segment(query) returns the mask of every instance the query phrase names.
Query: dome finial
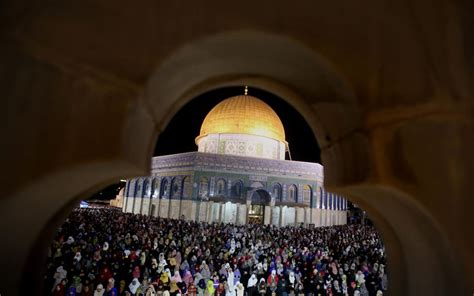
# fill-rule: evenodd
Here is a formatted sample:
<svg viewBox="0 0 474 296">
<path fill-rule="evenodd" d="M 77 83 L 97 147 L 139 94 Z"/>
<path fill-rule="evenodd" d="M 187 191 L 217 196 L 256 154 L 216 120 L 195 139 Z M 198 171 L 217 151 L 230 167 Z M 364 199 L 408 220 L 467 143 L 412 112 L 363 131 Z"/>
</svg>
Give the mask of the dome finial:
<svg viewBox="0 0 474 296">
<path fill-rule="evenodd" d="M 246 84 L 244 91 L 244 95 L 247 96 L 248 94 L 248 87 Z"/>
</svg>

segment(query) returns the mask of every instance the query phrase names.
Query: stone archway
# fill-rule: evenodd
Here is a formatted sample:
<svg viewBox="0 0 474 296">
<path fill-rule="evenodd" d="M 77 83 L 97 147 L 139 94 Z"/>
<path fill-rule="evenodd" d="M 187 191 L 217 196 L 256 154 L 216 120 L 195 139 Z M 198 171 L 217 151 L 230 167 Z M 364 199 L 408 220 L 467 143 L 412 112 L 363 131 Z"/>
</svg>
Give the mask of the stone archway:
<svg viewBox="0 0 474 296">
<path fill-rule="evenodd" d="M 469 181 L 474 173 L 471 156 L 473 128 L 470 99 L 472 95 L 462 84 L 470 79 L 465 72 L 461 37 L 457 33 L 444 39 L 453 42 L 439 46 L 438 32 L 450 32 L 445 28 L 440 28 L 430 11 L 444 12 L 443 7 L 425 11 L 422 4 L 408 9 L 407 15 L 419 17 L 416 29 L 410 29 L 411 17 L 409 22 L 380 17 L 383 26 L 366 26 L 377 30 L 370 47 L 337 55 L 337 49 L 346 48 L 336 33 L 325 39 L 323 33 L 297 34 L 306 28 L 285 31 L 289 38 L 282 36 L 280 25 L 254 25 L 265 32 L 227 32 L 196 40 L 195 36 L 179 39 L 158 57 L 149 56 L 143 59 L 160 60 L 156 73 L 135 72 L 128 77 L 150 77 L 145 90 L 139 84 L 110 71 L 93 56 L 82 56 L 80 52 L 69 52 L 51 41 L 42 43 L 47 34 L 37 33 L 55 23 L 56 18 L 47 19 L 48 11 L 42 9 L 43 25 L 29 31 L 40 35 L 19 37 L 26 46 L 19 46 L 14 42 L 2 48 L 3 66 L 10 79 L 5 84 L 8 111 L 5 127 L 14 127 L 11 133 L 7 128 L 4 159 L 12 171 L 4 177 L 7 185 L 2 188 L 1 233 L 10 233 L 10 224 L 17 227 L 4 246 L 15 253 L 0 259 L 1 277 L 7 284 L 0 293 L 15 294 L 23 285 L 41 286 L 42 257 L 54 229 L 83 194 L 119 176 L 128 177 L 146 174 L 149 168 L 149 158 L 158 134 L 180 107 L 197 94 L 219 86 L 248 84 L 265 89 L 287 99 L 305 118 L 313 129 L 322 148 L 326 188 L 350 198 L 366 208 L 382 233 L 388 252 L 391 293 L 395 295 L 465 295 L 474 287 L 474 268 L 467 263 L 473 261 L 474 239 L 463 232 L 469 224 L 473 200 L 469 198 Z M 405 24 L 391 42 L 383 28 L 401 25 Z M 322 58 L 317 52 L 331 52 L 337 66 Z M 74 38 L 89 46 L 79 36 L 88 36 L 83 29 L 75 27 L 81 34 L 74 34 Z M 453 22 L 438 22 L 456 27 L 458 19 L 453 16 Z M 304 35 L 311 36 L 307 46 L 297 40 L 304 39 Z M 19 153 L 29 146 L 37 154 Z M 46 141 L 37 135 L 56 135 Z M 41 97 L 46 103 L 33 101 L 31 97 Z M 363 35 L 350 35 L 359 42 Z M 86 62 L 96 63 L 97 68 L 87 66 Z M 107 38 L 98 38 L 114 47 Z M 83 143 L 96 143 L 92 149 Z M 453 140 L 440 142 L 439 137 Z M 406 11 L 397 6 L 402 16 Z M 104 47 L 107 54 L 115 51 Z M 54 10 L 54 16 L 64 15 Z M 210 32 L 201 32 L 199 36 L 205 36 Z M 375 62 L 365 65 L 372 57 Z"/>
</svg>

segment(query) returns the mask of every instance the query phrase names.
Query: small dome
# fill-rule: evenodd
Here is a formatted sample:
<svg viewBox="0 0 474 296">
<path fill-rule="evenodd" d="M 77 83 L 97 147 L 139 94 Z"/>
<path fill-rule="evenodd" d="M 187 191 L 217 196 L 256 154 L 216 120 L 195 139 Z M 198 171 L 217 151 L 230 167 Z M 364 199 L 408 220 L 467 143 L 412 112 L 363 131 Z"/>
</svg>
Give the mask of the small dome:
<svg viewBox="0 0 474 296">
<path fill-rule="evenodd" d="M 212 134 L 246 134 L 266 137 L 280 141 L 285 143 L 285 132 L 281 121 L 278 116 L 271 107 L 261 100 L 255 97 L 246 95 L 242 95 L 229 98 L 216 105 L 206 116 L 201 127 L 200 134 L 196 139 L 196 144 L 199 138 Z"/>
</svg>

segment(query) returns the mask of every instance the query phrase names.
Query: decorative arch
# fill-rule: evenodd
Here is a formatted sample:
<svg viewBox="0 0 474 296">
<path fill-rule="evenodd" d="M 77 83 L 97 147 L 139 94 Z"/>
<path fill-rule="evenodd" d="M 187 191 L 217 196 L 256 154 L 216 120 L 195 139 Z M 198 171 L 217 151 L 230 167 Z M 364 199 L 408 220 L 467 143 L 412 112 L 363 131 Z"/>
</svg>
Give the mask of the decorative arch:
<svg viewBox="0 0 474 296">
<path fill-rule="evenodd" d="M 185 176 L 182 181 L 182 192 L 181 197 L 184 198 L 190 198 L 192 195 L 192 184 L 191 177 L 189 176 Z"/>
<path fill-rule="evenodd" d="M 136 197 L 142 197 L 138 195 L 142 194 L 141 193 L 142 187 L 142 179 L 137 179 L 135 187 L 134 194 L 133 196 Z"/>
<path fill-rule="evenodd" d="M 238 198 L 242 197 L 243 193 L 243 181 L 241 180 L 237 180 L 232 184 L 231 191 L 231 195 L 232 197 L 236 197 Z"/>
<path fill-rule="evenodd" d="M 208 178 L 204 177 L 201 177 L 199 185 L 199 193 L 198 191 L 199 197 L 204 198 L 202 197 L 207 197 L 209 192 L 209 182 Z"/>
<path fill-rule="evenodd" d="M 159 198 L 165 198 L 169 197 L 169 188 L 170 186 L 168 178 L 163 178 L 161 183 L 160 190 L 160 194 Z"/>
<path fill-rule="evenodd" d="M 143 182 L 142 193 L 142 197 L 150 198 L 151 192 L 150 182 L 149 178 L 145 178 Z"/>
<path fill-rule="evenodd" d="M 252 192 L 251 199 L 251 203 L 254 204 L 268 205 L 270 203 L 271 199 L 271 197 L 269 193 L 264 189 L 257 189 Z"/>
<path fill-rule="evenodd" d="M 253 182 L 250 187 L 255 189 L 262 188 L 265 186 L 260 182 L 256 181 L 257 182 Z"/>
<path fill-rule="evenodd" d="M 294 184 L 292 184 L 288 186 L 288 190 L 287 199 L 288 202 L 297 202 L 297 186 Z"/>
<path fill-rule="evenodd" d="M 225 196 L 227 191 L 226 188 L 226 182 L 223 178 L 219 178 L 216 183 L 216 184 L 215 196 Z"/>
<path fill-rule="evenodd" d="M 307 184 L 303 186 L 303 202 L 308 204 L 312 202 L 312 187 L 309 185 Z"/>
<path fill-rule="evenodd" d="M 180 198 L 180 177 L 174 177 L 171 182 L 170 191 L 171 189 L 170 197 L 173 198 Z"/>
<path fill-rule="evenodd" d="M 385 184 L 387 188 L 380 186 L 376 187 L 368 180 L 365 172 L 369 171 L 367 168 L 372 165 L 379 165 L 379 160 L 376 159 L 372 160 L 374 163 L 367 161 L 368 157 L 353 157 L 354 151 L 360 151 L 366 155 L 370 155 L 373 149 L 367 144 L 363 144 L 366 140 L 365 135 L 358 133 L 360 125 L 354 124 L 360 122 L 351 118 L 358 118 L 362 116 L 353 116 L 359 108 L 364 110 L 364 104 L 361 103 L 353 107 L 349 103 L 342 106 L 347 107 L 340 111 L 340 115 L 328 116 L 329 120 L 322 120 L 320 126 L 332 126 L 331 122 L 338 123 L 344 121 L 339 119 L 347 119 L 349 128 L 354 128 L 355 132 L 342 132 L 346 136 L 343 138 L 335 136 L 329 131 L 327 141 L 324 140 L 324 132 L 323 128 L 313 127 L 320 124 L 318 122 L 311 125 L 321 141 L 327 142 L 331 142 L 330 138 L 338 141 L 332 145 L 327 145 L 324 143 L 320 146 L 325 147 L 324 155 L 326 155 L 325 162 L 329 167 L 327 176 L 325 176 L 325 180 L 330 184 L 336 188 L 344 188 L 344 185 L 354 184 L 350 182 L 357 181 L 362 184 L 361 189 L 347 189 L 346 195 L 362 206 L 367 205 L 374 214 L 376 221 L 383 231 L 387 238 L 387 250 L 393 253 L 389 260 L 392 275 L 395 280 L 390 284 L 394 289 L 393 294 L 402 294 L 401 291 L 408 291 L 406 295 L 433 294 L 443 294 L 446 290 L 456 295 L 466 294 L 458 291 L 466 291 L 463 286 L 468 284 L 463 277 L 453 275 L 458 268 L 464 266 L 454 265 L 462 259 L 470 256 L 462 256 L 458 250 L 463 250 L 463 246 L 469 246 L 468 242 L 463 245 L 447 239 L 450 230 L 457 225 L 448 223 L 438 217 L 436 212 L 431 213 L 432 209 L 426 202 L 423 195 L 426 188 L 423 183 L 416 188 L 420 196 L 412 196 L 407 193 L 395 192 L 399 187 Z M 197 44 L 191 43 L 188 45 L 191 49 L 186 51 L 187 47 L 181 51 L 201 54 L 203 59 L 197 59 L 191 58 L 185 60 L 198 61 L 205 66 L 210 65 L 203 60 L 207 56 L 216 59 L 220 58 L 222 65 L 211 67 L 209 71 L 198 71 L 203 67 L 198 67 L 193 63 L 180 63 L 183 64 L 189 64 L 191 69 L 196 69 L 195 72 L 189 71 L 185 73 L 190 77 L 195 79 L 189 79 L 188 85 L 179 85 L 179 87 L 169 87 L 176 83 L 176 78 L 180 77 L 183 82 L 187 80 L 182 78 L 185 69 L 177 68 L 173 61 L 165 60 L 158 72 L 150 84 L 155 86 L 156 91 L 146 91 L 150 97 L 159 98 L 166 98 L 166 100 L 156 100 L 150 104 L 158 110 L 168 110 L 168 108 L 164 108 L 162 104 L 166 103 L 170 106 L 176 106 L 177 102 L 177 97 L 181 97 L 182 93 L 192 93 L 191 88 L 195 85 L 206 85 L 206 87 L 212 87 L 211 83 L 205 83 L 207 78 L 217 80 L 221 71 L 225 73 L 227 77 L 241 77 L 246 73 L 254 73 L 250 70 L 256 69 L 262 71 L 260 65 L 255 63 L 251 56 L 260 56 L 255 54 L 244 56 L 240 59 L 238 55 L 235 54 L 237 62 L 233 63 L 228 63 L 227 55 L 225 55 L 226 59 L 221 58 L 220 52 L 228 53 L 218 49 L 222 46 L 226 51 L 230 48 L 238 48 L 238 46 L 232 46 L 232 44 L 252 44 L 252 42 L 243 42 L 233 36 L 228 37 L 236 43 L 227 42 L 221 38 L 216 40 L 220 42 L 208 42 L 201 47 L 202 42 Z M 126 127 L 121 131 L 124 134 L 129 131 L 136 131 L 139 126 L 144 133 L 129 133 L 134 140 L 126 141 L 121 141 L 126 145 L 120 150 L 131 154 L 125 154 L 123 160 L 128 159 L 132 160 L 135 165 L 133 168 L 121 168 L 121 175 L 138 175 L 144 172 L 148 167 L 149 161 L 148 157 L 152 155 L 145 155 L 156 139 L 157 133 L 154 128 L 157 122 L 166 122 L 172 115 L 157 113 L 155 120 L 133 120 L 144 109 L 136 107 L 134 112 L 124 118 L 122 122 L 131 123 L 120 125 Z M 286 77 L 278 74 L 282 72 L 283 74 L 292 73 L 292 71 L 287 71 L 297 68 L 290 65 L 286 67 L 280 67 L 281 71 L 275 71 L 274 64 L 278 65 L 281 60 L 277 59 L 270 61 L 265 60 L 263 62 L 269 65 L 267 71 L 262 73 L 261 77 L 265 77 L 265 74 L 275 81 L 281 81 L 290 86 L 300 93 L 310 98 L 315 98 L 319 87 L 313 92 L 310 87 L 314 87 L 314 82 L 318 79 L 305 79 L 310 82 L 301 82 L 301 85 L 294 83 L 292 79 L 297 79 L 300 77 Z M 73 193 L 67 192 L 58 192 L 57 196 L 53 196 L 49 199 L 58 201 L 56 207 L 62 207 L 66 201 L 73 201 Z M 286 54 L 287 52 L 282 50 L 283 56 L 291 56 L 295 59 L 286 59 L 293 63 L 293 60 L 303 61 L 303 66 L 308 65 L 312 72 L 319 74 L 303 55 L 297 52 L 291 55 Z M 20 268 L 27 270 L 22 266 L 15 269 L 15 265 L 21 265 L 14 261 L 14 263 L 10 263 L 4 268 L 8 271 L 11 266 L 13 276 L 9 276 L 4 282 L 14 281 L 15 287 L 17 282 L 15 276 Z M 52 208 L 49 212 L 42 210 L 39 218 L 35 220 L 35 224 L 42 223 L 52 217 L 56 208 Z M 88 169 L 87 173 L 94 182 L 102 182 L 107 179 L 101 175 L 94 175 L 99 170 L 94 166 L 92 169 Z M 121 159 L 103 170 L 108 173 L 107 178 L 116 177 L 117 167 L 112 165 L 121 165 L 122 159 Z M 67 171 L 74 176 L 67 175 L 68 179 L 81 180 L 84 176 L 84 171 L 78 173 Z M 273 46 L 270 40 L 258 37 L 254 40 L 259 41 L 267 46 L 261 46 L 257 43 L 256 47 L 267 48 L 269 43 Z M 226 62 L 231 65 L 239 64 L 238 71 L 230 69 L 224 68 Z M 408 267 L 402 263 L 413 261 L 420 262 L 419 267 L 412 265 Z M 293 44 L 289 40 L 288 45 L 282 46 L 275 46 L 276 49 L 293 48 Z M 184 60 L 183 55 L 177 54 L 177 58 L 174 54 L 172 56 L 177 63 Z M 417 281 L 418 277 L 416 275 L 422 274 L 426 271 L 425 280 L 421 281 Z M 413 129 L 417 128 L 421 129 L 425 126 L 412 125 L 410 121 L 407 127 Z M 402 252 L 416 245 L 420 251 L 413 250 L 413 252 Z M 198 50 L 202 48 L 207 49 L 212 48 L 219 54 L 211 54 L 206 50 Z M 79 194 L 80 190 L 86 190 L 90 184 L 86 183 L 88 185 L 77 189 L 75 193 Z M 304 68 L 300 73 L 309 77 L 309 71 Z M 16 221 L 9 216 L 5 216 L 4 221 Z M 15 246 L 16 241 L 12 239 L 12 242 L 8 242 L 7 246 Z M 450 180 L 447 179 L 445 188 L 450 189 Z M 22 198 L 25 191 L 31 195 L 26 189 L 17 195 Z M 327 107 L 321 106 L 321 113 L 325 113 Z M 406 155 L 401 155 L 402 160 L 409 161 Z M 431 283 L 437 281 L 439 282 L 434 289 Z M 135 141 L 144 137 L 151 140 Z M 451 207 L 455 201 L 449 203 L 449 199 L 446 204 Z M 34 185 L 39 187 L 41 184 L 35 180 Z M 388 165 L 387 172 L 394 171 Z M 34 188 L 37 194 L 45 194 Z M 410 236 L 405 230 L 413 228 L 413 232 L 409 230 Z M 31 230 L 32 236 L 37 234 L 34 230 Z M 407 154 L 410 157 L 412 150 L 408 150 Z M 452 193 L 454 194 L 460 194 L 461 190 Z M 431 14 L 422 14 L 423 17 L 432 15 Z M 404 70 L 404 65 L 400 65 L 400 69 Z M 22 238 L 22 243 L 29 238 Z M 30 252 L 36 256 L 37 251 Z M 412 168 L 418 169 L 415 163 Z M 18 211 L 10 209 L 11 212 L 15 213 Z M 416 146 L 418 142 L 414 142 L 412 146 Z M 136 153 L 136 151 L 142 151 L 146 153 Z M 40 249 L 33 245 L 32 249 Z M 400 36 L 407 35 L 405 31 Z M 133 144 L 134 149 L 129 148 L 133 146 L 127 146 Z M 349 153 L 344 153 L 340 151 L 349 151 Z M 253 49 L 245 52 L 254 52 Z M 320 102 L 311 102 L 315 105 Z M 330 106 L 332 109 L 327 110 L 334 110 L 334 106 Z M 333 83 L 336 87 L 339 83 Z M 309 114 L 306 118 L 312 118 Z M 419 246 L 431 246 L 425 248 Z M 331 78 L 326 81 L 333 81 Z M 408 119 L 401 119 L 401 122 Z M 230 56 L 234 59 L 234 54 Z M 162 72 L 161 68 L 166 68 Z M 25 279 L 30 279 L 26 275 Z M 279 72 L 274 75 L 273 72 Z M 18 197 L 17 200 L 23 200 Z M 424 169 L 421 174 L 426 171 Z M 16 193 L 13 197 L 17 197 Z M 50 208 L 46 206 L 42 208 Z M 149 99 L 148 96 L 144 99 Z"/>
<path fill-rule="evenodd" d="M 151 197 L 153 198 L 157 198 L 159 194 L 159 190 L 160 186 L 159 187 L 160 181 L 158 177 L 156 177 L 152 180 L 151 193 Z"/>
<path fill-rule="evenodd" d="M 282 201 L 282 185 L 279 183 L 274 183 L 272 187 L 272 195 L 276 202 L 277 201 Z"/>
</svg>

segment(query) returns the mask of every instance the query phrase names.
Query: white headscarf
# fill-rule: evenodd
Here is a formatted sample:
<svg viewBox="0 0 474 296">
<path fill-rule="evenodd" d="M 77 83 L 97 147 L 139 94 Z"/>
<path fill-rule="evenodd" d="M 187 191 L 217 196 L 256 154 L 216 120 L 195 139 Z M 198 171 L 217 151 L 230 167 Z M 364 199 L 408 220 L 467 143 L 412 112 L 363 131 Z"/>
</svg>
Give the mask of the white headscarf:
<svg viewBox="0 0 474 296">
<path fill-rule="evenodd" d="M 140 285 L 140 284 L 137 278 L 134 278 L 130 284 L 129 283 L 129 288 L 133 295 L 134 294 L 135 294 Z"/>
<path fill-rule="evenodd" d="M 234 289 L 234 273 L 231 268 L 229 272 L 228 271 L 227 281 L 229 288 L 230 289 Z"/>
<path fill-rule="evenodd" d="M 256 285 L 258 281 L 258 280 L 255 274 L 252 274 L 248 281 L 247 287 L 250 288 L 248 287 L 252 287 L 256 286 Z"/>
<path fill-rule="evenodd" d="M 204 277 L 200 274 L 202 273 L 196 272 L 194 278 L 195 278 L 194 280 L 194 284 L 197 288 L 199 281 Z"/>
<path fill-rule="evenodd" d="M 94 292 L 94 296 L 102 296 L 104 293 L 104 289 L 102 284 L 99 284 Z M 98 291 L 99 290 L 101 291 Z"/>
<path fill-rule="evenodd" d="M 79 262 L 80 261 L 82 257 L 80 252 L 76 252 L 74 259 L 78 261 Z"/>
<path fill-rule="evenodd" d="M 71 236 L 69 236 L 66 242 L 66 244 L 70 244 L 74 243 L 74 238 Z"/>
<path fill-rule="evenodd" d="M 166 268 L 165 272 L 168 274 L 168 277 L 171 281 L 172 274 L 171 276 L 171 272 L 169 268 Z"/>
<path fill-rule="evenodd" d="M 179 271 L 175 271 L 174 276 L 170 278 L 170 280 L 174 280 L 177 284 L 178 283 L 182 282 L 182 279 L 180 275 Z"/>
<path fill-rule="evenodd" d="M 294 273 L 292 270 L 289 275 L 289 280 L 290 284 L 294 284 L 296 280 L 295 277 Z"/>
</svg>

